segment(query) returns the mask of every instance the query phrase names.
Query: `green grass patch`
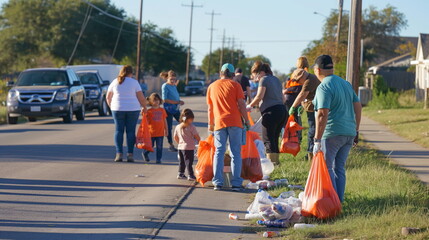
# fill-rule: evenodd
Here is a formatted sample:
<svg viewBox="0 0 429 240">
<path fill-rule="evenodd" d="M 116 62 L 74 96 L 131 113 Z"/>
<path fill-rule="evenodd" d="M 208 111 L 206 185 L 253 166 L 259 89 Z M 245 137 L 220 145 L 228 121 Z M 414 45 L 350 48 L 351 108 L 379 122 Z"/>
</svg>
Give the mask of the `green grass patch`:
<svg viewBox="0 0 429 240">
<path fill-rule="evenodd" d="M 429 189 L 419 181 L 412 173 L 393 164 L 383 155 L 361 143 L 358 147 L 353 148 L 347 162 L 347 182 L 345 198 L 342 214 L 335 219 L 322 221 L 314 219 L 307 219 L 308 223 L 318 224 L 316 228 L 302 230 L 288 229 L 282 232 L 282 236 L 288 239 L 311 239 L 315 238 L 340 239 L 429 239 Z M 304 129 L 302 146 L 302 150 L 296 158 L 289 154 L 282 154 L 280 166 L 275 169 L 271 176 L 272 179 L 287 178 L 291 184 L 298 184 L 305 185 L 311 162 L 303 160 L 306 154 L 305 148 L 307 144 L 306 133 Z M 425 229 L 423 232 L 405 237 L 401 235 L 401 227 L 413 227 Z M 286 187 L 272 189 L 270 195 L 277 197 L 281 192 L 290 190 Z M 302 119 L 306 127 L 306 115 Z"/>
<path fill-rule="evenodd" d="M 366 107 L 362 110 L 364 115 L 386 126 L 397 134 L 423 146 L 429 148 L 429 109 L 423 109 L 423 103 L 417 102 L 415 100 L 414 91 L 408 91 L 399 95 L 399 99 L 400 107 L 395 109 L 381 109 L 373 107 Z"/>
</svg>

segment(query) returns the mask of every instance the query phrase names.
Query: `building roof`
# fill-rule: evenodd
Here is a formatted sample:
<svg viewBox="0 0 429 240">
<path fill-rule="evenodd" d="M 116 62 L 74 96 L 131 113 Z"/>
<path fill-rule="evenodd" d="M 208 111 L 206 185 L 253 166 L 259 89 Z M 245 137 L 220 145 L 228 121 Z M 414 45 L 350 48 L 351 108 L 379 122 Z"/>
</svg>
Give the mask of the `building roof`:
<svg viewBox="0 0 429 240">
<path fill-rule="evenodd" d="M 420 36 L 422 50 L 423 54 L 423 58 L 425 59 L 429 59 L 429 34 L 425 34 L 421 33 Z"/>
</svg>

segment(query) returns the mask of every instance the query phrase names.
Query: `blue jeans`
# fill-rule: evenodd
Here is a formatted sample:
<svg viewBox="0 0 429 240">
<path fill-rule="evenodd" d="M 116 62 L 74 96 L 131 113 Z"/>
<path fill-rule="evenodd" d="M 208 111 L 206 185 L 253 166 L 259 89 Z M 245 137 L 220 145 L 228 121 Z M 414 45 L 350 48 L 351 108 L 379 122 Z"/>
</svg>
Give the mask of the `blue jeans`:
<svg viewBox="0 0 429 240">
<path fill-rule="evenodd" d="M 163 138 L 165 137 L 153 137 L 151 138 L 152 142 L 152 146 L 155 147 L 156 145 L 156 162 L 160 163 L 162 158 L 163 144 Z M 144 153 L 147 157 L 150 152 L 146 150 L 144 150 Z"/>
<path fill-rule="evenodd" d="M 124 130 L 127 136 L 127 141 L 128 153 L 132 154 L 134 150 L 134 146 L 136 142 L 136 127 L 140 113 L 140 111 L 112 111 L 113 118 L 115 123 L 115 132 L 114 137 L 116 149 L 116 153 L 123 153 Z"/>
<path fill-rule="evenodd" d="M 226 151 L 227 147 L 227 140 L 229 139 L 231 154 L 231 169 L 232 173 L 231 186 L 242 186 L 243 179 L 241 178 L 242 162 L 241 154 L 242 140 L 243 129 L 238 127 L 227 127 L 221 129 L 214 132 L 215 144 L 216 149 L 214 155 L 213 166 L 214 176 L 212 181 L 215 186 L 223 186 L 224 155 Z"/>
<path fill-rule="evenodd" d="M 316 126 L 315 117 L 315 112 L 307 112 L 307 117 L 309 126 L 308 133 L 308 146 L 307 150 L 309 153 L 313 153 L 314 142 L 315 132 L 315 124 Z"/>
<path fill-rule="evenodd" d="M 351 148 L 353 144 L 354 136 L 335 136 L 330 138 L 322 140 L 322 147 L 325 151 L 324 155 L 327 166 L 333 186 L 335 189 L 341 202 L 343 202 L 346 182 L 345 165 Z"/>
<path fill-rule="evenodd" d="M 168 135 L 167 137 L 168 141 L 169 144 L 173 144 L 172 135 L 172 130 L 173 120 L 173 116 L 179 123 L 180 116 L 180 112 L 178 111 L 177 113 L 173 114 L 167 112 L 167 119 Z"/>
</svg>

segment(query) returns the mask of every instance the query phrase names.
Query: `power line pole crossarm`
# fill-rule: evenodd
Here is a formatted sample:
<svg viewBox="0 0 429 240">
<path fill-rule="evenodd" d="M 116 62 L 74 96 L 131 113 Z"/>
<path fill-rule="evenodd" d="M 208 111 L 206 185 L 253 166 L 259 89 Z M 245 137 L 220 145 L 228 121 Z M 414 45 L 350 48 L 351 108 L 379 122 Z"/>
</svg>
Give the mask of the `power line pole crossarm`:
<svg viewBox="0 0 429 240">
<path fill-rule="evenodd" d="M 189 42 L 187 54 L 186 74 L 186 79 L 185 84 L 187 85 L 189 81 L 190 62 L 191 49 L 192 33 L 193 12 L 193 9 L 196 7 L 201 8 L 204 6 L 200 5 L 194 5 L 194 3 L 192 0 L 191 5 L 188 5 L 182 4 L 183 7 L 189 7 L 191 8 L 190 23 L 189 41 Z"/>
<path fill-rule="evenodd" d="M 210 46 L 209 57 L 208 64 L 207 77 L 206 81 L 209 82 L 210 80 L 211 61 L 212 55 L 212 49 L 213 35 L 214 27 L 213 29 L 214 16 L 217 15 L 222 15 L 219 13 L 215 13 L 213 9 L 211 13 L 206 13 L 207 15 L 211 15 L 211 28 L 209 30 L 211 31 L 210 38 Z"/>
</svg>

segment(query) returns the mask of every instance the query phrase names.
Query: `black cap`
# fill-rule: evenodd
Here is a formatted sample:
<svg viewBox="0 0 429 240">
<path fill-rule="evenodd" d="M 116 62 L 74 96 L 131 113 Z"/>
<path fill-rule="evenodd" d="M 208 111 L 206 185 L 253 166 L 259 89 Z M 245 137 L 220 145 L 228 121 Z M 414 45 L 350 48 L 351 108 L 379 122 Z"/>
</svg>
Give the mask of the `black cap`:
<svg viewBox="0 0 429 240">
<path fill-rule="evenodd" d="M 333 69 L 333 63 L 332 58 L 328 55 L 321 55 L 316 58 L 315 63 L 312 67 L 316 67 L 320 69 Z"/>
<path fill-rule="evenodd" d="M 242 73 L 242 69 L 240 68 L 236 68 L 235 73 Z"/>
</svg>

